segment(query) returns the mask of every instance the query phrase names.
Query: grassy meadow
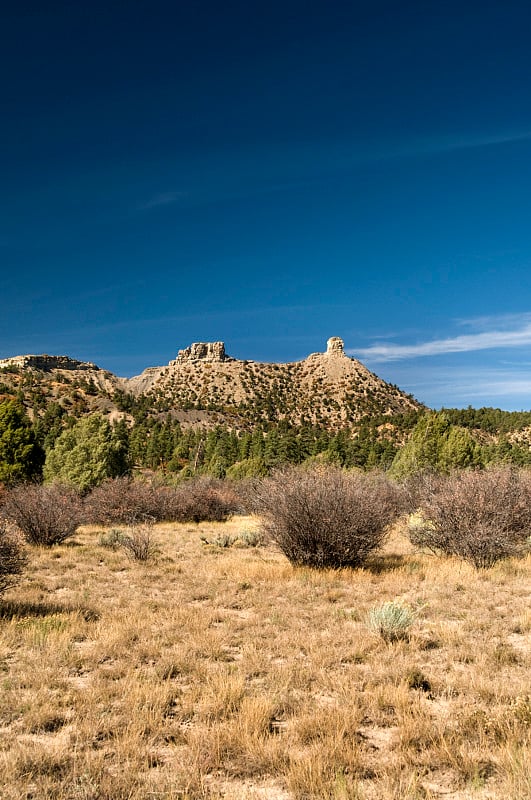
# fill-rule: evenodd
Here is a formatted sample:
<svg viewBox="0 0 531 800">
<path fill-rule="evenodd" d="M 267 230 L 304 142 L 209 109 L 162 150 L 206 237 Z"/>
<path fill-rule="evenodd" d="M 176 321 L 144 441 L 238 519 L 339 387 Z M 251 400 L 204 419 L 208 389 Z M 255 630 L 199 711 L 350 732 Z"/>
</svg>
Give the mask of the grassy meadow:
<svg viewBox="0 0 531 800">
<path fill-rule="evenodd" d="M 105 546 L 105 529 L 82 526 L 72 539 L 52 548 L 31 547 L 29 563 L 18 584 L 6 592 L 0 604 L 0 780 L 2 800 L 259 800 L 426 800 L 430 798 L 528 800 L 531 796 L 531 558 L 506 560 L 479 572 L 463 561 L 415 553 L 399 523 L 384 549 L 362 569 L 334 571 L 294 568 L 273 545 L 249 546 L 258 523 L 254 518 L 237 516 L 225 523 L 157 524 L 154 529 L 155 555 L 145 562 L 132 560 L 124 550 Z M 381 602 L 399 599 L 416 614 L 408 636 L 388 643 L 367 626 L 367 614 Z"/>
</svg>

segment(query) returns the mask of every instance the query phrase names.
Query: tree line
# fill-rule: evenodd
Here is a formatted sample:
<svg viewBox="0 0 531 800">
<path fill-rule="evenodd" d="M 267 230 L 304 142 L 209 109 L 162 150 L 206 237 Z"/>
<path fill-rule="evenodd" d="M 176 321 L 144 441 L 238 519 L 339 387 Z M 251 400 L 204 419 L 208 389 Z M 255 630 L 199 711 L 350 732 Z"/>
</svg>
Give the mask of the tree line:
<svg viewBox="0 0 531 800">
<path fill-rule="evenodd" d="M 181 479 L 197 475 L 236 479 L 264 475 L 282 464 L 323 463 L 359 470 L 382 469 L 399 478 L 428 469 L 446 473 L 458 468 L 481 468 L 493 463 L 531 465 L 530 445 L 510 439 L 509 432 L 523 429 L 531 414 L 522 412 L 516 416 L 494 409 L 444 410 L 440 412 L 412 412 L 394 416 L 369 417 L 354 427 L 333 432 L 316 425 L 291 425 L 287 421 L 260 423 L 247 431 L 226 426 L 185 428 L 169 414 L 156 416 L 139 407 L 131 424 L 123 418 L 112 424 L 106 416 L 96 413 L 80 417 L 69 413 L 56 401 L 39 410 L 34 409 L 34 421 L 30 420 L 20 399 L 9 398 L 0 403 L 0 482 L 7 485 L 23 481 L 61 481 L 72 484 L 84 491 L 108 478 L 126 475 L 139 470 L 150 470 Z M 497 434 L 491 434 L 495 422 Z"/>
</svg>

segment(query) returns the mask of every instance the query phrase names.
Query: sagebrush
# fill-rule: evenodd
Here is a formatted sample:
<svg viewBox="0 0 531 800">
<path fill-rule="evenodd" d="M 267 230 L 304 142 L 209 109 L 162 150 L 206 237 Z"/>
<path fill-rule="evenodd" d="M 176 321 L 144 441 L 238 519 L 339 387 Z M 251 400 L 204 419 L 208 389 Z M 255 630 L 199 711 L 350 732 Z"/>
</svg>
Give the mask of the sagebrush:
<svg viewBox="0 0 531 800">
<path fill-rule="evenodd" d="M 380 635 L 382 639 L 387 642 L 391 642 L 408 638 L 410 629 L 415 619 L 415 614 L 409 606 L 400 601 L 388 601 L 371 608 L 367 616 L 367 624 L 370 630 Z"/>
</svg>

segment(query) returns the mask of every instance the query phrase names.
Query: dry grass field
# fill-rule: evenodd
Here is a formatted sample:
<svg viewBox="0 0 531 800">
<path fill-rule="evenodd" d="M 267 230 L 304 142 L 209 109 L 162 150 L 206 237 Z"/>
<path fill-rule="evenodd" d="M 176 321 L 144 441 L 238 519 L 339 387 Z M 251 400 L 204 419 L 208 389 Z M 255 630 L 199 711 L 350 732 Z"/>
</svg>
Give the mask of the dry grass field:
<svg viewBox="0 0 531 800">
<path fill-rule="evenodd" d="M 504 561 L 480 573 L 461 561 L 414 553 L 398 527 L 382 554 L 365 569 L 321 572 L 293 568 L 274 547 L 220 546 L 257 526 L 251 517 L 236 517 L 226 524 L 159 524 L 154 531 L 158 553 L 144 563 L 101 544 L 102 529 L 81 528 L 72 540 L 51 549 L 31 548 L 29 564 L 18 585 L 5 593 L 0 609 L 0 783 L 2 800 L 214 800 L 221 797 L 231 800 L 424 800 L 428 798 L 524 800 L 531 798 L 531 559 Z M 380 602 L 399 598 L 417 613 L 408 638 L 388 643 L 366 627 L 367 612 Z"/>
</svg>

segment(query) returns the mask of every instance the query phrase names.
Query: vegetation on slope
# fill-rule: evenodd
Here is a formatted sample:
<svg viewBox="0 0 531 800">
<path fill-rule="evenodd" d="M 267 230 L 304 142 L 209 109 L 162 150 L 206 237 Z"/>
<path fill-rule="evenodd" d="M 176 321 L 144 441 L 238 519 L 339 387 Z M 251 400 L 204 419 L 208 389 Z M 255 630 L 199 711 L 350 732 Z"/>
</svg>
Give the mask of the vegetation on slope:
<svg viewBox="0 0 531 800">
<path fill-rule="evenodd" d="M 443 472 L 462 467 L 482 467 L 494 463 L 531 464 L 531 412 L 508 413 L 495 409 L 447 409 L 437 413 L 427 411 L 394 387 L 380 380 L 357 361 L 340 355 L 315 354 L 295 364 L 262 364 L 229 359 L 219 362 L 177 361 L 128 383 L 90 365 L 67 361 L 68 369 L 52 367 L 56 360 L 63 368 L 65 359 L 33 359 L 31 365 L 12 364 L 2 367 L 0 409 L 8 421 L 0 419 L 0 482 L 40 479 L 45 455 L 44 475 L 47 480 L 67 480 L 84 491 L 108 477 L 151 470 L 179 479 L 197 475 L 243 478 L 267 474 L 279 465 L 317 461 L 357 469 L 389 469 L 398 478 L 426 468 Z"/>
</svg>

